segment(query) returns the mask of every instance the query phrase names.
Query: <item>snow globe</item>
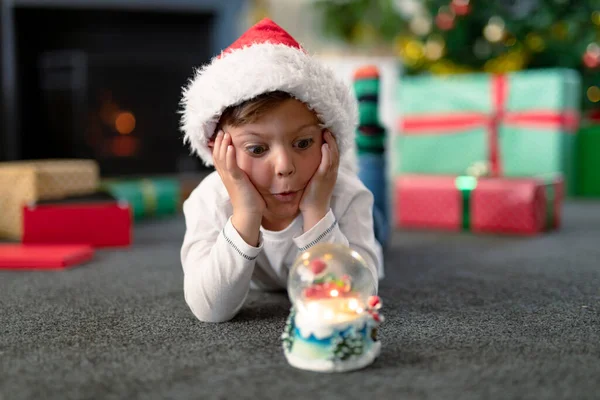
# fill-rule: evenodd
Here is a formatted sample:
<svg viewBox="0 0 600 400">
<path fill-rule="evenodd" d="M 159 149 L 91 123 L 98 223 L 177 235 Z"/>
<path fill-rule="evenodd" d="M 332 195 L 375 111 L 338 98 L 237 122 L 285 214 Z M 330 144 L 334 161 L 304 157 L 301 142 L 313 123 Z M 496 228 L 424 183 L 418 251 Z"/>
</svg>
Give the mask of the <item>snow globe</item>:
<svg viewBox="0 0 600 400">
<path fill-rule="evenodd" d="M 293 304 L 283 333 L 281 337 L 284 353 L 290 365 L 300 369 L 324 372 L 341 372 L 359 369 L 371 364 L 379 354 L 381 345 L 377 335 L 378 328 L 383 319 L 378 311 L 382 305 L 376 294 L 377 288 L 375 276 L 359 253 L 346 246 L 335 244 L 324 243 L 315 245 L 298 257 L 291 269 L 288 280 L 288 296 Z"/>
</svg>

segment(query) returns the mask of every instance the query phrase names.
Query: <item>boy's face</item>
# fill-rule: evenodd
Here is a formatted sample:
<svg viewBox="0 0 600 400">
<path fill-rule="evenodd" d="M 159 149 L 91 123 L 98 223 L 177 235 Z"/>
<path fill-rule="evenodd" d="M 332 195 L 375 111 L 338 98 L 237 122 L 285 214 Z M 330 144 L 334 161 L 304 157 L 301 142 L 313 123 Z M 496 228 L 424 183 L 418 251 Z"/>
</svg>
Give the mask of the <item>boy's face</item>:
<svg viewBox="0 0 600 400">
<path fill-rule="evenodd" d="M 254 123 L 237 127 L 225 126 L 224 130 L 230 134 L 236 153 L 237 164 L 247 175 L 264 199 L 267 206 L 263 221 L 268 223 L 266 229 L 270 226 L 276 227 L 281 224 L 280 228 L 287 226 L 298 214 L 300 201 L 304 190 L 321 162 L 321 147 L 323 143 L 323 131 L 317 116 L 301 102 L 290 98 L 281 103 Z"/>
</svg>

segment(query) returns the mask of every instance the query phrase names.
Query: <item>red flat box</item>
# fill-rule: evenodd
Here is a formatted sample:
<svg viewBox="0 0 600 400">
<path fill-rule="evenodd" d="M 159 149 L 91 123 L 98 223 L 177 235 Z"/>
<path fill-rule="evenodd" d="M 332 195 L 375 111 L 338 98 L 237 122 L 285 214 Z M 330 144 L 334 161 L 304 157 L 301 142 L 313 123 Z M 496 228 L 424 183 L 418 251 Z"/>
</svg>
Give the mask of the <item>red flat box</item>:
<svg viewBox="0 0 600 400">
<path fill-rule="evenodd" d="M 46 202 L 25 206 L 23 210 L 23 233 L 22 242 L 28 244 L 83 244 L 92 246 L 96 248 L 129 246 L 132 242 L 132 215 L 129 205 L 115 200 L 105 195 L 98 195 L 67 199 L 57 202 Z"/>
<path fill-rule="evenodd" d="M 94 250 L 91 246 L 85 245 L 34 245 L 12 244 L 0 244 L 0 269 L 23 270 L 38 270 L 61 269 L 81 264 L 93 258 Z"/>
<path fill-rule="evenodd" d="M 396 227 L 411 228 L 488 233 L 533 235 L 541 232 L 559 228 L 561 224 L 561 213 L 564 194 L 564 182 L 561 175 L 547 179 L 537 178 L 482 178 L 447 176 L 415 175 L 404 175 L 396 179 L 395 188 Z"/>
</svg>

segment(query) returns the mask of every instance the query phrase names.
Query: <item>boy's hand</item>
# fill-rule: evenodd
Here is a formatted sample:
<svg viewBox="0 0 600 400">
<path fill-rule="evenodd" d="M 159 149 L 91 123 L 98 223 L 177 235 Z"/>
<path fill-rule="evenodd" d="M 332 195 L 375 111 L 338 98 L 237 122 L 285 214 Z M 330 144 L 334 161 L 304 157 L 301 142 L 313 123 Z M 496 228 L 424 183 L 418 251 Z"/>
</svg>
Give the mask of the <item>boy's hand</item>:
<svg viewBox="0 0 600 400">
<path fill-rule="evenodd" d="M 231 136 L 227 133 L 220 131 L 215 140 L 213 147 L 213 159 L 214 165 L 225 186 L 230 197 L 233 209 L 232 223 L 241 236 L 249 245 L 256 246 L 258 243 L 258 234 L 266 204 L 263 198 L 251 182 L 246 173 L 239 168 L 235 156 L 235 150 L 232 143 Z"/>
<path fill-rule="evenodd" d="M 337 178 L 339 163 L 339 153 L 337 144 L 334 137 L 328 129 L 323 135 L 325 142 L 322 146 L 322 156 L 320 165 L 308 184 L 301 199 L 299 208 L 303 216 L 304 224 L 304 232 L 306 232 L 322 219 L 330 209 L 330 201 Z"/>
</svg>

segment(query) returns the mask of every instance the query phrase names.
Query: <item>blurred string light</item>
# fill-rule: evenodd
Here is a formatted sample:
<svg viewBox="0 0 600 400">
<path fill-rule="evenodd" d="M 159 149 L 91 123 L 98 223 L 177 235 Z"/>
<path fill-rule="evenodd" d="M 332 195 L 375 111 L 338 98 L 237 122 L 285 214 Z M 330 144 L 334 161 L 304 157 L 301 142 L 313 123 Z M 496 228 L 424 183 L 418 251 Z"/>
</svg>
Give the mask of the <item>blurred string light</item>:
<svg viewBox="0 0 600 400">
<path fill-rule="evenodd" d="M 392 4 L 395 10 L 401 15 L 407 18 L 413 18 L 420 14 L 424 12 L 423 2 L 419 0 L 393 0 Z"/>
<path fill-rule="evenodd" d="M 525 38 L 525 44 L 531 51 L 536 52 L 540 52 L 544 50 L 546 45 L 544 40 L 541 35 L 540 35 L 536 33 L 528 33 Z"/>
<path fill-rule="evenodd" d="M 600 87 L 596 86 L 592 86 L 587 89 L 586 94 L 588 98 L 591 102 L 596 103 L 600 102 Z"/>
<path fill-rule="evenodd" d="M 423 45 L 420 41 L 412 39 L 400 38 L 397 44 L 397 50 L 399 54 L 403 57 L 404 61 L 410 64 L 415 65 L 419 64 L 422 60 L 424 56 L 424 49 Z"/>
<path fill-rule="evenodd" d="M 569 28 L 568 24 L 564 21 L 558 21 L 551 26 L 550 30 L 551 34 L 555 39 L 560 40 L 566 40 L 569 34 Z"/>
<path fill-rule="evenodd" d="M 504 43 L 506 47 L 509 47 L 514 46 L 517 42 L 516 38 L 513 35 L 507 34 L 506 33 Z"/>
<path fill-rule="evenodd" d="M 434 61 L 438 60 L 444 56 L 445 43 L 443 37 L 439 35 L 434 35 L 428 38 L 426 42 L 424 51 L 425 55 L 429 60 Z"/>
<path fill-rule="evenodd" d="M 588 98 L 591 102 L 596 103 L 600 102 L 600 87 L 596 86 L 592 86 L 587 89 L 586 94 Z"/>
<path fill-rule="evenodd" d="M 458 16 L 464 16 L 469 14 L 470 10 L 470 1 L 468 0 L 452 0 L 450 6 L 453 12 Z"/>
<path fill-rule="evenodd" d="M 502 41 L 506 33 L 504 20 L 498 16 L 492 16 L 489 20 L 486 26 L 484 27 L 483 32 L 484 37 L 490 42 L 494 43 Z"/>
<path fill-rule="evenodd" d="M 590 43 L 587 47 L 585 52 L 583 56 L 583 62 L 588 68 L 593 69 L 600 67 L 600 46 L 595 43 Z"/>
<path fill-rule="evenodd" d="M 409 27 L 413 33 L 419 36 L 424 36 L 428 35 L 431 31 L 432 27 L 432 20 L 430 16 L 424 13 L 422 13 L 414 16 L 410 22 Z"/>
<path fill-rule="evenodd" d="M 120 112 L 115 120 L 115 128 L 119 134 L 123 135 L 127 135 L 131 133 L 135 128 L 136 124 L 136 120 L 134 115 L 130 112 Z"/>
<path fill-rule="evenodd" d="M 441 30 L 444 31 L 450 30 L 454 28 L 455 22 L 455 13 L 451 7 L 447 6 L 440 7 L 435 19 L 436 26 Z"/>
<path fill-rule="evenodd" d="M 598 26 L 600 26 L 600 11 L 593 11 L 591 17 L 592 23 Z"/>
</svg>

